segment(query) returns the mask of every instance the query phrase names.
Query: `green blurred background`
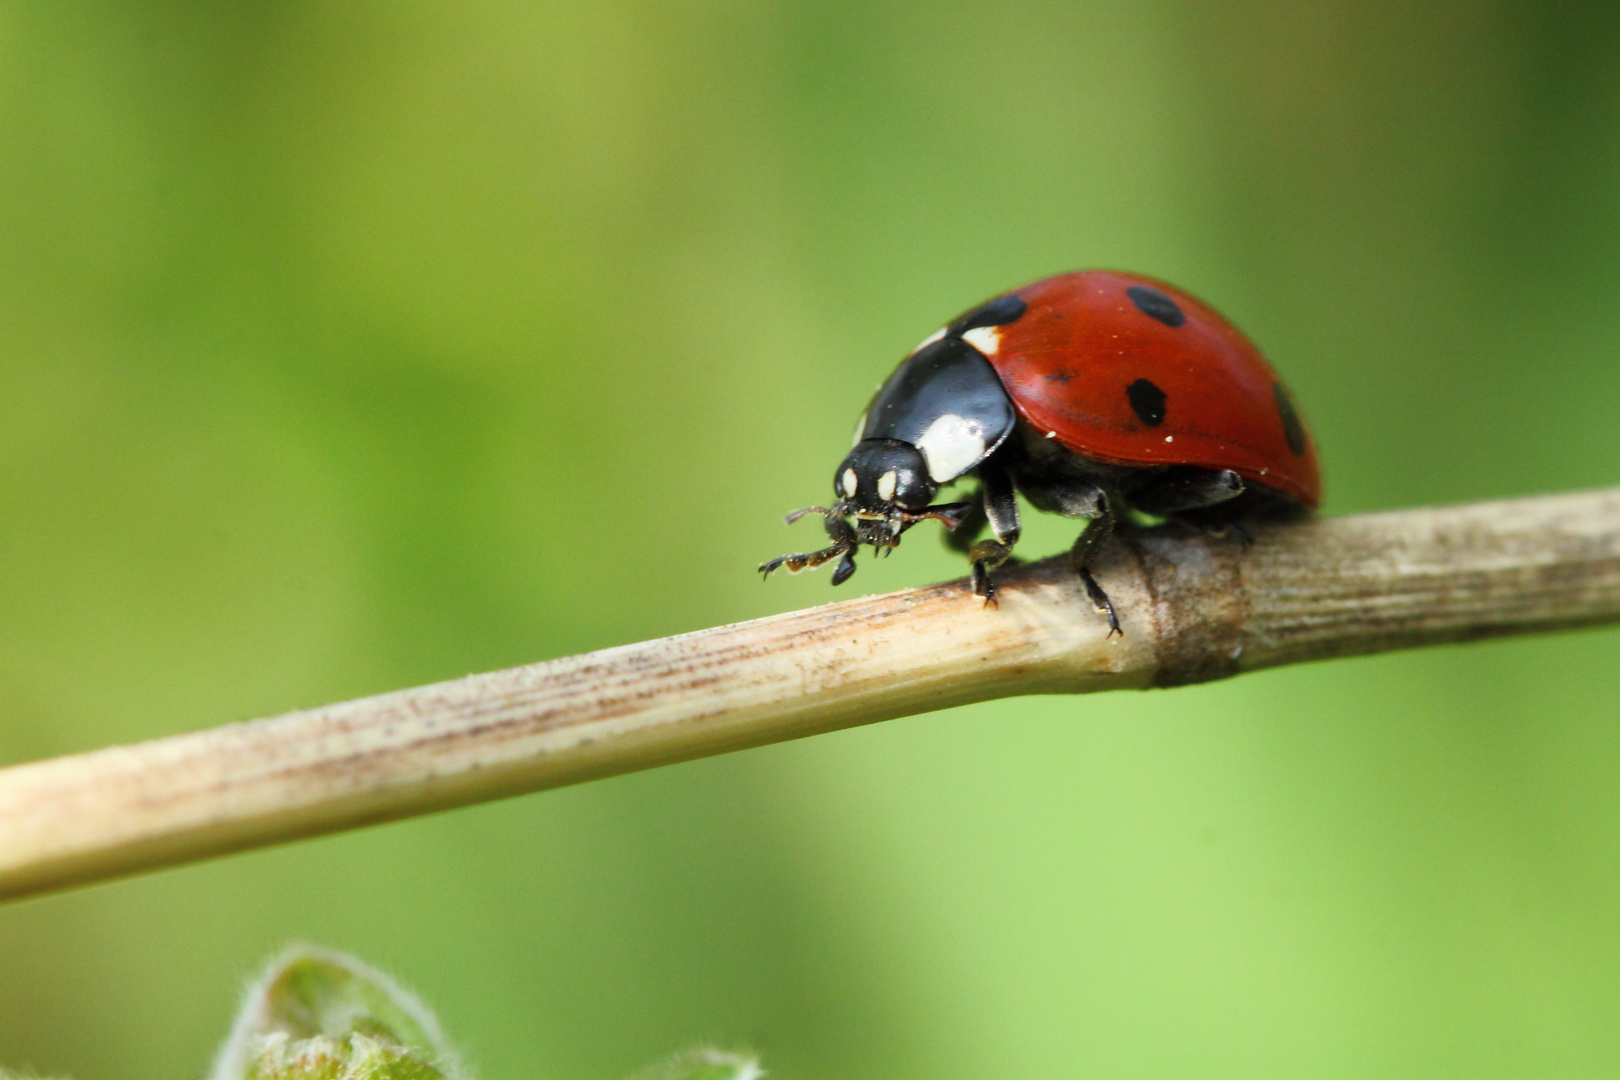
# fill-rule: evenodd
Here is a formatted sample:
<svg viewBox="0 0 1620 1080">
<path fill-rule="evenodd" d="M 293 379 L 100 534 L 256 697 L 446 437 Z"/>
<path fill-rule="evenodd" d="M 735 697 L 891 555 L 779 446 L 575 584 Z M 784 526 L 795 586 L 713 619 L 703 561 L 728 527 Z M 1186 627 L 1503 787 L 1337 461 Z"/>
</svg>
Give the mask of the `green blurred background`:
<svg viewBox="0 0 1620 1080">
<path fill-rule="evenodd" d="M 1322 447 L 1332 513 L 1620 483 L 1620 7 L 1553 3 L 1043 3 L 1001 9 L 963 2 L 97 3 L 0 2 L 0 763 L 21 762 L 786 610 L 832 599 L 825 575 L 757 581 L 758 560 L 812 541 L 814 525 L 783 529 L 782 512 L 821 498 L 869 389 L 916 340 L 971 302 L 1047 273 L 1095 265 L 1150 271 L 1202 295 L 1254 335 L 1293 385 Z M 758 1048 L 777 1078 L 1521 1076 L 1620 1072 L 1620 635 L 1594 632 L 1317 665 L 1168 693 L 995 702 L 277 849 L 0 907 L 0 1062 L 108 1080 L 196 1077 L 225 1032 L 242 978 L 294 936 L 354 951 L 419 989 L 488 1080 L 610 1080 L 703 1037 Z M 880 591 L 962 573 L 941 545 L 919 538 L 847 588 Z M 1059 551 L 1072 527 L 1038 521 L 1028 553 Z"/>
</svg>

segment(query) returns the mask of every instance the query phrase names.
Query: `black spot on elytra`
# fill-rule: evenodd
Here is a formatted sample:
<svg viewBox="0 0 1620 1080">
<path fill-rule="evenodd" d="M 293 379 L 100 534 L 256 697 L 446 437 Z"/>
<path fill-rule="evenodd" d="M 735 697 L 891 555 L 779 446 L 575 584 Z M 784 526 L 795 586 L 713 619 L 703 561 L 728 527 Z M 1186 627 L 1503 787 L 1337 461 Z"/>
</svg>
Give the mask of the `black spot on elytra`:
<svg viewBox="0 0 1620 1080">
<path fill-rule="evenodd" d="M 1126 393 L 1131 406 L 1142 423 L 1150 427 L 1158 426 L 1165 418 L 1166 395 L 1157 385 L 1146 379 L 1139 379 L 1127 387 Z"/>
<path fill-rule="evenodd" d="M 1043 377 L 1045 381 L 1065 385 L 1074 377 L 1072 372 L 1060 371 L 1047 374 Z"/>
<path fill-rule="evenodd" d="M 1281 383 L 1275 383 L 1273 387 L 1274 395 L 1288 446 L 1295 455 L 1303 456 L 1307 448 L 1307 437 L 1301 421 L 1289 395 Z"/>
<path fill-rule="evenodd" d="M 1027 312 L 1027 303 L 1013 293 L 996 298 L 966 313 L 953 323 L 948 330 L 949 336 L 958 336 L 973 329 L 1006 325 L 1016 321 Z"/>
<path fill-rule="evenodd" d="M 1170 327 L 1174 328 L 1182 326 L 1185 321 L 1185 315 L 1176 303 L 1166 294 L 1149 286 L 1135 285 L 1126 289 L 1127 295 L 1141 312 Z"/>
</svg>

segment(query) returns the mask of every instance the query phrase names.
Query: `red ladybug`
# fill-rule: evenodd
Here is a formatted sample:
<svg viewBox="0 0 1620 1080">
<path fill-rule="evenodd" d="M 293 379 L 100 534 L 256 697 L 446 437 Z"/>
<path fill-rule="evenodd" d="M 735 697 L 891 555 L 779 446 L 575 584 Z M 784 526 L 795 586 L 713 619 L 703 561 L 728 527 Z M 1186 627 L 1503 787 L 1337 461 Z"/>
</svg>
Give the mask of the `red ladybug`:
<svg viewBox="0 0 1620 1080">
<path fill-rule="evenodd" d="M 1047 278 L 973 308 L 919 344 L 884 383 L 857 424 L 854 446 L 835 473 L 835 503 L 790 514 L 823 513 L 832 545 L 814 553 L 784 555 L 760 566 L 765 575 L 782 566 L 794 572 L 839 559 L 831 581 L 839 585 L 853 574 L 860 543 L 886 555 L 913 523 L 940 519 L 972 562 L 974 592 L 993 605 L 996 592 L 989 572 L 1007 559 L 1021 532 L 1015 491 L 1040 509 L 1090 521 L 1071 551 L 1072 563 L 1113 633 L 1119 631 L 1118 616 L 1087 566 L 1126 511 L 1241 532 L 1238 519 L 1296 516 L 1316 508 L 1321 496 L 1316 452 L 1288 392 L 1256 347 L 1220 315 L 1192 296 L 1149 277 L 1105 271 L 1084 271 Z M 932 504 L 941 487 L 975 474 L 980 488 L 967 502 Z M 987 523 L 994 538 L 974 542 Z"/>
</svg>

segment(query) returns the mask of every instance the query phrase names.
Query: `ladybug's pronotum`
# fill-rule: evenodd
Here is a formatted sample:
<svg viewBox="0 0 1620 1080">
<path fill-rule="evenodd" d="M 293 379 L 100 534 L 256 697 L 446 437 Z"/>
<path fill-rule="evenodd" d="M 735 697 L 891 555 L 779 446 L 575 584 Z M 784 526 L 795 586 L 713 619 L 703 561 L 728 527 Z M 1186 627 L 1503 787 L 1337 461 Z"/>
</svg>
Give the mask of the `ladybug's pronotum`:
<svg viewBox="0 0 1620 1080">
<path fill-rule="evenodd" d="M 852 576 L 859 544 L 885 554 L 919 520 L 941 520 L 950 530 L 948 542 L 969 555 L 975 593 L 993 605 L 996 591 L 989 572 L 1008 558 L 1021 533 L 1016 492 L 1036 508 L 1090 521 L 1071 551 L 1071 562 L 1113 633 L 1120 629 L 1113 607 L 1088 565 L 1115 527 L 1147 516 L 1243 534 L 1239 521 L 1304 514 L 1320 503 L 1320 480 L 1315 450 L 1287 390 L 1256 347 L 1219 314 L 1186 293 L 1145 276 L 1089 270 L 1047 278 L 973 308 L 920 343 L 883 384 L 856 426 L 855 444 L 834 475 L 836 502 L 792 514 L 822 513 L 832 545 L 819 551 L 773 558 L 759 569 L 800 571 L 836 559 L 835 586 Z M 932 504 L 941 487 L 975 475 L 980 487 L 967 501 Z M 993 539 L 977 539 L 987 524 Z"/>
</svg>

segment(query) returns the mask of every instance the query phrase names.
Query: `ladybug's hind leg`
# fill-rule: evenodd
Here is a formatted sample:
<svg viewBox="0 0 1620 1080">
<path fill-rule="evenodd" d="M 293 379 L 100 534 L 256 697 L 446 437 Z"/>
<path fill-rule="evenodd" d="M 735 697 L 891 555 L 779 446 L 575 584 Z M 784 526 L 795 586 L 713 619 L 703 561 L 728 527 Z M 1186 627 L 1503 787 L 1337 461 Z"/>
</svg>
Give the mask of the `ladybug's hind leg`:
<svg viewBox="0 0 1620 1080">
<path fill-rule="evenodd" d="M 994 584 L 989 572 L 1007 560 L 1021 533 L 1021 527 L 1013 480 L 1002 467 L 987 461 L 979 470 L 983 513 L 994 537 L 975 542 L 968 552 L 971 563 L 974 594 L 983 597 L 986 606 L 997 606 Z"/>
<path fill-rule="evenodd" d="M 1138 510 L 1160 517 L 1170 517 L 1180 513 L 1204 509 L 1228 502 L 1243 493 L 1245 486 L 1240 476 L 1232 470 L 1198 470 L 1173 472 L 1162 481 L 1133 495 L 1130 501 Z"/>
<path fill-rule="evenodd" d="M 1172 475 L 1162 482 L 1135 495 L 1132 499 L 1133 506 L 1149 514 L 1166 518 L 1216 536 L 1231 536 L 1246 548 L 1252 543 L 1252 537 L 1225 509 L 1246 490 L 1242 478 L 1230 470 L 1199 470 Z"/>
</svg>

